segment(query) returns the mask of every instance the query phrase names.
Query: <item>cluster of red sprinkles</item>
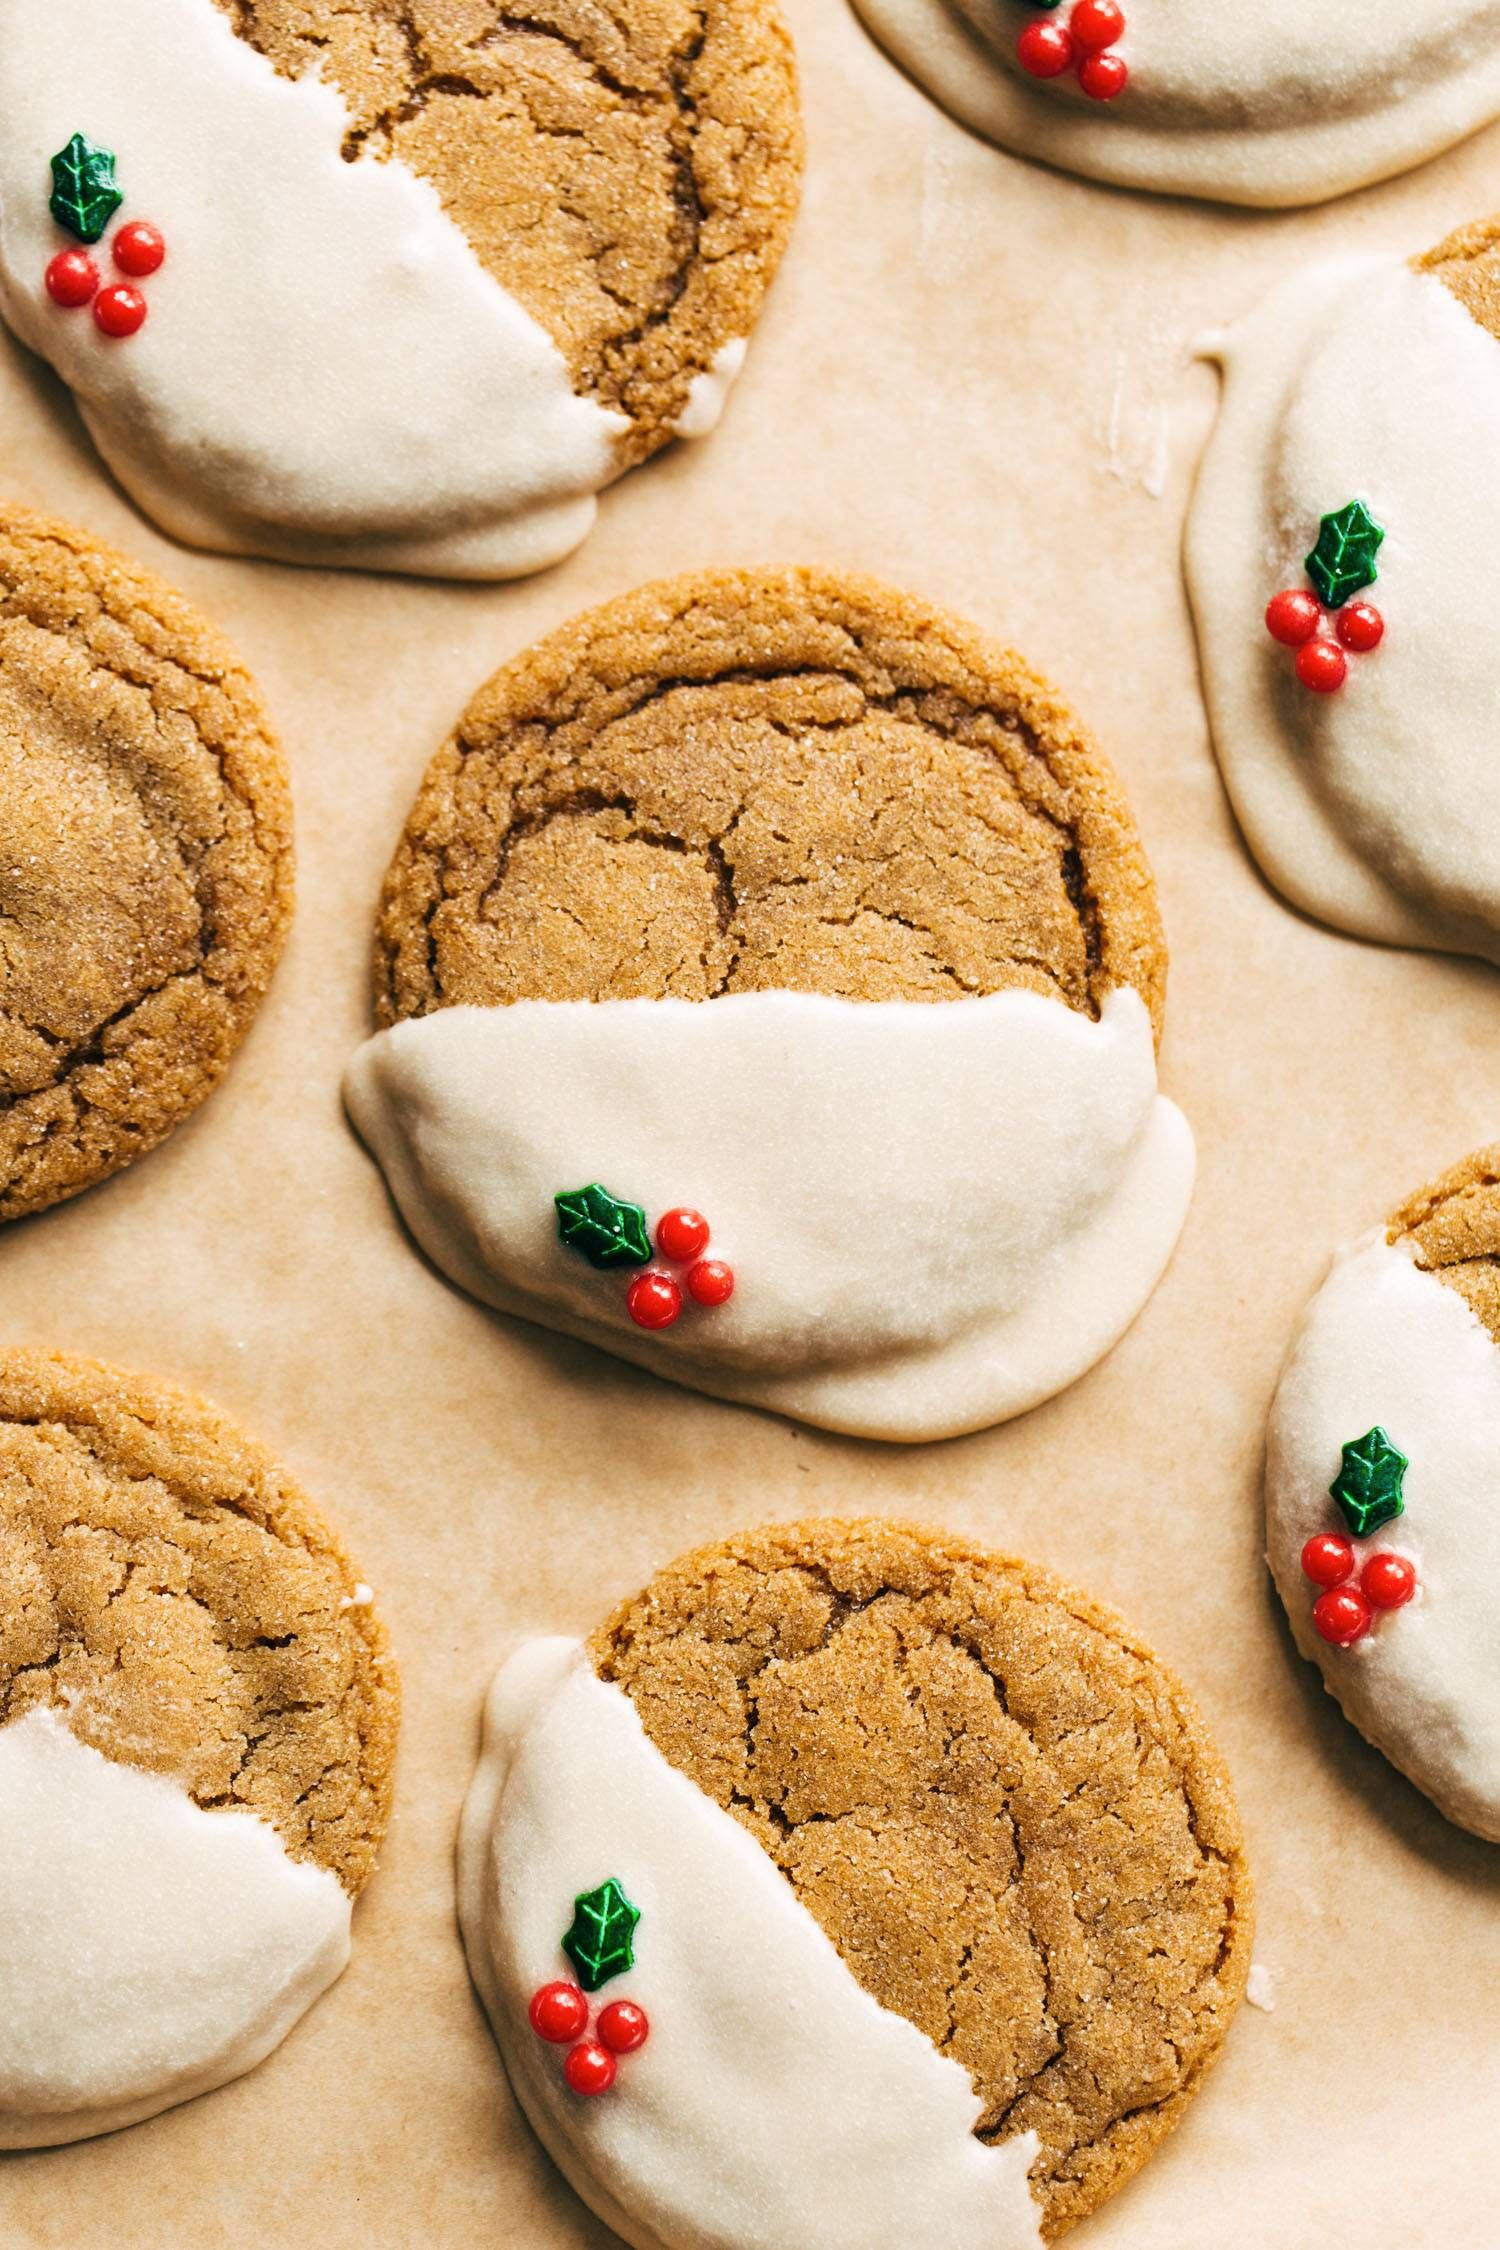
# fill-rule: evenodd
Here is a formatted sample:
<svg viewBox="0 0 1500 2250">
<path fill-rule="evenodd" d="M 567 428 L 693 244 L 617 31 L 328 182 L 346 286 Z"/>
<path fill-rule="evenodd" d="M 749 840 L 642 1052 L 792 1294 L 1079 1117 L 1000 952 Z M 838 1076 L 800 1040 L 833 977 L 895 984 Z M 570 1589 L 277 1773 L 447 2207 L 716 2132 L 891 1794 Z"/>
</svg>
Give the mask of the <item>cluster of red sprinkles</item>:
<svg viewBox="0 0 1500 2250">
<path fill-rule="evenodd" d="M 1417 1585 L 1416 1569 L 1408 1558 L 1386 1549 L 1370 1555 L 1356 1573 L 1356 1553 L 1352 1542 L 1340 1534 L 1327 1533 L 1311 1536 L 1302 1548 L 1301 1567 L 1307 1579 L 1324 1589 L 1313 1606 L 1313 1623 L 1323 1639 L 1336 1647 L 1347 1648 L 1368 1634 L 1377 1612 L 1396 1610 L 1411 1600 Z"/>
<path fill-rule="evenodd" d="M 645 2011 L 629 2000 L 616 2000 L 602 2007 L 589 2035 L 589 2001 L 578 1985 L 561 1980 L 540 1987 L 529 2004 L 529 2021 L 536 2036 L 549 2043 L 569 2047 L 563 2064 L 564 2076 L 575 2095 L 597 2096 L 609 2091 L 617 2076 L 618 2058 L 641 2049 L 650 2033 Z"/>
<path fill-rule="evenodd" d="M 109 247 L 115 268 L 129 280 L 103 285 L 99 265 L 85 248 L 60 251 L 47 266 L 44 285 L 55 304 L 69 310 L 92 304 L 95 323 L 105 336 L 117 340 L 135 334 L 147 320 L 147 297 L 132 283 L 156 273 L 165 260 L 166 248 L 162 233 L 152 225 L 138 221 L 121 226 Z"/>
<path fill-rule="evenodd" d="M 1296 650 L 1295 671 L 1303 686 L 1316 693 L 1331 694 L 1343 686 L 1348 670 L 1347 652 L 1361 654 L 1375 650 L 1384 635 L 1384 622 L 1378 608 L 1366 601 L 1350 601 L 1333 613 L 1332 626 L 1336 639 L 1328 637 L 1329 616 L 1315 594 L 1302 588 L 1278 592 L 1268 604 L 1265 616 L 1267 630 L 1278 643 Z"/>
<path fill-rule="evenodd" d="M 1019 34 L 1016 51 L 1021 68 L 1036 79 L 1054 79 L 1072 70 L 1083 93 L 1095 101 L 1110 101 L 1122 94 L 1128 79 L 1127 65 L 1113 50 L 1125 31 L 1125 16 L 1115 0 L 1075 0 L 1065 23 L 1056 15 L 1027 24 Z M 1057 0 L 1042 0 L 1044 5 L 1057 6 Z"/>
<path fill-rule="evenodd" d="M 667 1212 L 658 1223 L 655 1236 L 658 1253 L 664 1259 L 688 1268 L 681 1281 L 654 1266 L 638 1274 L 627 1289 L 626 1308 L 633 1323 L 647 1330 L 659 1330 L 676 1323 L 684 1308 L 684 1293 L 701 1307 L 714 1308 L 726 1303 L 733 1294 L 736 1280 L 729 1264 L 703 1255 L 710 1242 L 709 1223 L 698 1211 L 679 1206 Z"/>
</svg>

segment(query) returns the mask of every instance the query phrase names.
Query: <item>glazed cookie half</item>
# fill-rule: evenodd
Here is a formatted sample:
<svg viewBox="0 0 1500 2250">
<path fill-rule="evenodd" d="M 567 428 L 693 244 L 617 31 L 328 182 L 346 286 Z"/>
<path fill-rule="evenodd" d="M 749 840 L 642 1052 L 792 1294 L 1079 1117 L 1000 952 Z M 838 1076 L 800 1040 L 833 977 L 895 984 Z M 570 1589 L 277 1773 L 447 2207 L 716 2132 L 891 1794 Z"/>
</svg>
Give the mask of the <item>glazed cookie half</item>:
<svg viewBox="0 0 1500 2250">
<path fill-rule="evenodd" d="M 458 1851 L 460 1912 L 471 1968 L 519 2102 L 577 2192 L 637 2250 L 809 2250 L 826 2242 L 1010 2250 L 1057 2237 L 1124 2184 L 1179 2119 L 1221 2044 L 1247 1980 L 1251 1891 L 1229 1779 L 1197 1711 L 1178 1681 L 1115 1615 L 1039 1568 L 916 1525 L 821 1521 L 768 1529 L 695 1552 L 663 1571 L 587 1642 L 530 1642 L 496 1679 Z"/>
<path fill-rule="evenodd" d="M 1471 535 L 1500 495 L 1500 227 L 1469 227 L 1413 262 L 1382 254 L 1343 256 L 1298 270 L 1213 348 L 1226 367 L 1221 414 L 1201 468 L 1188 526 L 1186 559 L 1215 750 L 1246 841 L 1269 879 L 1298 907 L 1359 937 L 1500 958 L 1500 819 L 1488 779 L 1497 713 L 1486 568 Z"/>
<path fill-rule="evenodd" d="M 1089 177 L 1138 188 L 1271 207 L 1319 202 L 1418 165 L 1500 115 L 1500 0 L 1453 11 L 1434 0 L 1328 0 L 1313 14 L 1297 0 L 1262 0 L 1255 8 L 1206 10 L 1194 0 L 924 0 L 854 0 L 863 18 L 896 60 L 957 118 L 1003 146 Z"/>
<path fill-rule="evenodd" d="M 1166 961 L 1151 874 L 1119 787 L 1085 730 L 1037 674 L 967 626 L 869 580 L 800 570 L 714 574 L 657 584 L 582 618 L 507 667 L 479 694 L 430 769 L 387 879 L 375 947 L 378 1032 L 351 1064 L 345 1098 L 416 1238 L 440 1267 L 473 1294 L 706 1391 L 872 1437 L 926 1439 L 1002 1420 L 1066 1385 L 1111 1347 L 1145 1301 L 1172 1251 L 1191 1188 L 1191 1135 L 1155 1083 Z"/>
<path fill-rule="evenodd" d="M 1405 1204 L 1385 1227 L 1342 1252 L 1305 1313 L 1280 1381 L 1266 1447 L 1268 1559 L 1300 1652 L 1319 1664 L 1326 1684 L 1356 1727 L 1455 1822 L 1482 1836 L 1500 1840 L 1500 1661 L 1490 1597 L 1500 1558 L 1500 1144 L 1480 1150 Z"/>
<path fill-rule="evenodd" d="M 0 1221 L 39 1211 L 116 1172 L 158 1144 L 218 1083 L 255 1015 L 281 952 L 293 908 L 292 821 L 287 773 L 256 688 L 220 635 L 159 581 L 67 526 L 11 506 L 0 508 L 0 1064 Z"/>
<path fill-rule="evenodd" d="M 67 382 L 102 455 L 141 508 L 192 544 L 304 561 L 468 578 L 506 578 L 555 562 L 588 533 L 601 486 L 675 437 L 704 435 L 716 421 L 788 235 L 799 191 L 801 144 L 793 56 L 773 0 L 600 0 L 560 6 L 469 0 L 109 0 L 0 0 L 0 307 L 13 330 Z"/>
<path fill-rule="evenodd" d="M 61 1355 L 0 1354 L 0 2149 L 53 2145 L 126 2126 L 229 2081 L 264 2059 L 347 1963 L 352 1904 L 371 1876 L 388 1815 L 398 1718 L 397 1680 L 373 1597 L 321 1519 L 283 1470 L 211 1408 L 154 1382 Z"/>
</svg>

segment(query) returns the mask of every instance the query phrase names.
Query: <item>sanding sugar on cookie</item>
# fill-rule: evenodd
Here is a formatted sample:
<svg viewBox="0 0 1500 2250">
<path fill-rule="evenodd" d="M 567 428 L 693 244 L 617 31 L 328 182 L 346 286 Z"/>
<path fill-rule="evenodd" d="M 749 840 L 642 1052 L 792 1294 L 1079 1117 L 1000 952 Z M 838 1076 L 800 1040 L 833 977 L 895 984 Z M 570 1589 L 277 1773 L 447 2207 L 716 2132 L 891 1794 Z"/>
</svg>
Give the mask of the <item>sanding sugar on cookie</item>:
<svg viewBox="0 0 1500 2250">
<path fill-rule="evenodd" d="M 1440 0 L 1270 0 L 1205 7 L 1200 0 L 854 0 L 870 28 L 898 63 L 957 118 L 1003 146 L 1088 177 L 1137 188 L 1260 206 L 1311 204 L 1407 170 L 1500 116 L 1500 0 L 1453 7 Z"/>
<path fill-rule="evenodd" d="M 509 1659 L 490 1692 L 483 1751 L 460 1829 L 458 1905 L 471 1970 L 519 2103 L 578 2194 L 637 2250 L 823 2250 L 1041 2250 L 1121 2188 L 1181 2118 L 1217 2054 L 1245 1988 L 1252 1940 L 1251 1886 L 1230 1782 L 1187 1691 L 1118 1617 L 1046 1572 L 935 1529 L 866 1521 L 815 1521 L 755 1531 L 680 1558 L 587 1641 L 532 1640 Z"/>
<path fill-rule="evenodd" d="M 1461 1827 L 1500 1841 L 1500 1640 L 1495 1633 L 1493 1595 L 1500 1558 L 1500 1145 L 1477 1151 L 1407 1202 L 1382 1229 L 1341 1252 L 1303 1317 L 1280 1380 L 1268 1432 L 1266 1486 L 1268 1560 L 1300 1651 L 1319 1665 L 1328 1689 L 1361 1732 Z"/>
<path fill-rule="evenodd" d="M 400 1695 L 381 1620 L 351 1561 L 285 1471 L 210 1407 L 148 1379 L 43 1351 L 0 1353 L 0 2149 L 50 2146 L 127 2126 L 230 2081 L 263 2060 L 347 1964 L 353 1903 L 371 1877 L 389 1813 Z"/>
<path fill-rule="evenodd" d="M 1262 304 L 1205 347 L 1225 365 L 1222 406 L 1201 467 L 1187 527 L 1186 560 L 1215 752 L 1246 841 L 1269 879 L 1302 910 L 1361 937 L 1500 959 L 1500 802 L 1490 780 L 1500 711 L 1487 542 L 1473 533 L 1500 509 L 1500 225 L 1471 225 L 1416 260 L 1379 252 L 1347 253 L 1292 270 Z"/>
<path fill-rule="evenodd" d="M 416 1238 L 442 1271 L 485 1302 L 588 1341 L 700 1390 L 853 1433 L 908 1441 L 948 1435 L 1021 1413 L 1092 1367 L 1135 1319 L 1167 1264 L 1192 1190 L 1192 1136 L 1156 1083 L 1167 962 L 1153 882 L 1128 806 L 1100 751 L 1053 690 L 1018 659 L 958 621 L 865 578 L 786 570 L 711 574 L 652 585 L 584 616 L 505 668 L 476 698 L 430 769 L 387 878 L 375 945 L 378 1030 L 347 1072 L 346 1103 Z"/>
<path fill-rule="evenodd" d="M 773 0 L 606 0 L 585 7 L 370 0 L 0 0 L 0 311 L 21 339 L 58 369 L 107 463 L 138 504 L 170 533 L 195 545 L 322 564 L 478 579 L 513 577 L 556 562 L 588 534 L 600 488 L 677 436 L 703 436 L 718 419 L 791 227 L 800 185 L 801 137 L 793 56 Z"/>
<path fill-rule="evenodd" d="M 287 772 L 256 688 L 220 635 L 157 579 L 68 526 L 9 505 L 0 506 L 0 1064 L 0 1221 L 42 1210 L 118 1171 L 157 1145 L 219 1082 L 257 1012 L 285 942 L 293 905 L 291 809 Z"/>
</svg>

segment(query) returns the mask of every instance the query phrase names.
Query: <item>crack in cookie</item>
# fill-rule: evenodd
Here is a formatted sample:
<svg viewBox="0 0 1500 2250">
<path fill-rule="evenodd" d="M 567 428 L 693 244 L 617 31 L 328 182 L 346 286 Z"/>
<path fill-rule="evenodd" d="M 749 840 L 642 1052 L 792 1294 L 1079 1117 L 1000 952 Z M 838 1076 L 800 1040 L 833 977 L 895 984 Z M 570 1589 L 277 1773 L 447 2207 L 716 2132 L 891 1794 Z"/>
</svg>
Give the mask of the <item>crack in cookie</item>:
<svg viewBox="0 0 1500 2250">
<path fill-rule="evenodd" d="M 1250 1886 L 1228 1778 L 1195 1708 L 1173 1675 L 1109 1612 L 1039 1569 L 910 1525 L 821 1523 L 768 1529 L 685 1557 L 618 1610 L 588 1645 L 598 1677 L 625 1690 L 656 1749 L 756 1836 L 866 1990 L 965 2066 L 986 2106 L 976 2130 L 987 2141 L 1035 2130 L 1042 2148 L 1031 2181 L 1054 2237 L 1123 2183 L 1177 2119 L 1219 2047 L 1249 1971 Z"/>
</svg>

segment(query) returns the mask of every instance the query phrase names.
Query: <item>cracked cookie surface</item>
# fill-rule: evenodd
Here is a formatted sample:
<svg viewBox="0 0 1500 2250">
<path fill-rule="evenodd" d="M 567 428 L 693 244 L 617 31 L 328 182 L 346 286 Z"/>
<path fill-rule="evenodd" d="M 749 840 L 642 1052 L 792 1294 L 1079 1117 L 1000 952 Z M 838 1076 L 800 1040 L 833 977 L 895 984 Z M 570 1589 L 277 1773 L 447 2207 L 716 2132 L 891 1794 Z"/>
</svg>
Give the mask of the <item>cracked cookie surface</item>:
<svg viewBox="0 0 1500 2250">
<path fill-rule="evenodd" d="M 1493 1143 L 1473 1152 L 1403 1204 L 1388 1222 L 1387 1241 L 1412 1248 L 1419 1267 L 1462 1296 L 1494 1340 L 1500 1344 L 1500 1143 Z"/>
<path fill-rule="evenodd" d="M 619 1608 L 588 1645 L 596 1673 L 628 1694 L 656 1749 L 756 1836 L 866 1990 L 966 2067 L 985 2106 L 978 2133 L 991 2140 L 1034 2129 L 1041 2146 L 1030 2180 L 1053 2238 L 1123 2184 L 1177 2120 L 1219 2047 L 1245 1984 L 1252 1936 L 1250 1884 L 1229 1780 L 1199 1715 L 1178 1681 L 1115 1615 L 1043 1570 L 922 1527 L 857 1520 L 776 1526 L 688 1554 Z"/>
<path fill-rule="evenodd" d="M 161 583 L 62 524 L 10 508 L 0 513 L 0 1220 L 40 1210 L 115 1172 L 157 1144 L 218 1082 L 258 1008 L 283 945 L 292 910 L 291 805 L 286 771 L 255 687 L 221 637 Z"/>
<path fill-rule="evenodd" d="M 388 1817 L 399 1705 L 396 1674 L 379 1614 L 331 1531 L 283 1469 L 209 1406 L 152 1381 L 61 1355 L 21 1351 L 0 1355 L 0 1728 L 40 1707 L 59 1713 L 77 1739 L 116 1762 L 176 1780 L 202 1809 L 244 1807 L 272 1825 L 293 1858 L 317 1863 L 356 1896 L 370 1877 Z"/>
<path fill-rule="evenodd" d="M 792 48 L 771 0 L 331 0 L 216 0 L 238 32 L 292 79 L 317 68 L 342 94 L 353 119 L 344 154 L 394 156 L 430 183 L 489 273 L 554 337 L 579 391 L 630 418 L 621 460 L 639 461 L 672 436 L 695 375 L 710 373 L 721 350 L 749 336 L 789 233 L 800 188 L 801 136 Z"/>
<path fill-rule="evenodd" d="M 1111 987 L 1134 985 L 1160 1031 L 1167 961 L 1152 877 L 1131 814 L 1102 754 L 1051 688 L 1018 659 L 957 620 L 867 579 L 811 570 L 721 572 L 656 583 L 578 619 L 504 668 L 477 696 L 430 768 L 385 883 L 376 941 L 376 1011 L 382 1026 L 447 1006 L 533 999 L 703 998 L 762 989 L 938 1001 L 1022 986 L 1092 1014 Z"/>
</svg>

